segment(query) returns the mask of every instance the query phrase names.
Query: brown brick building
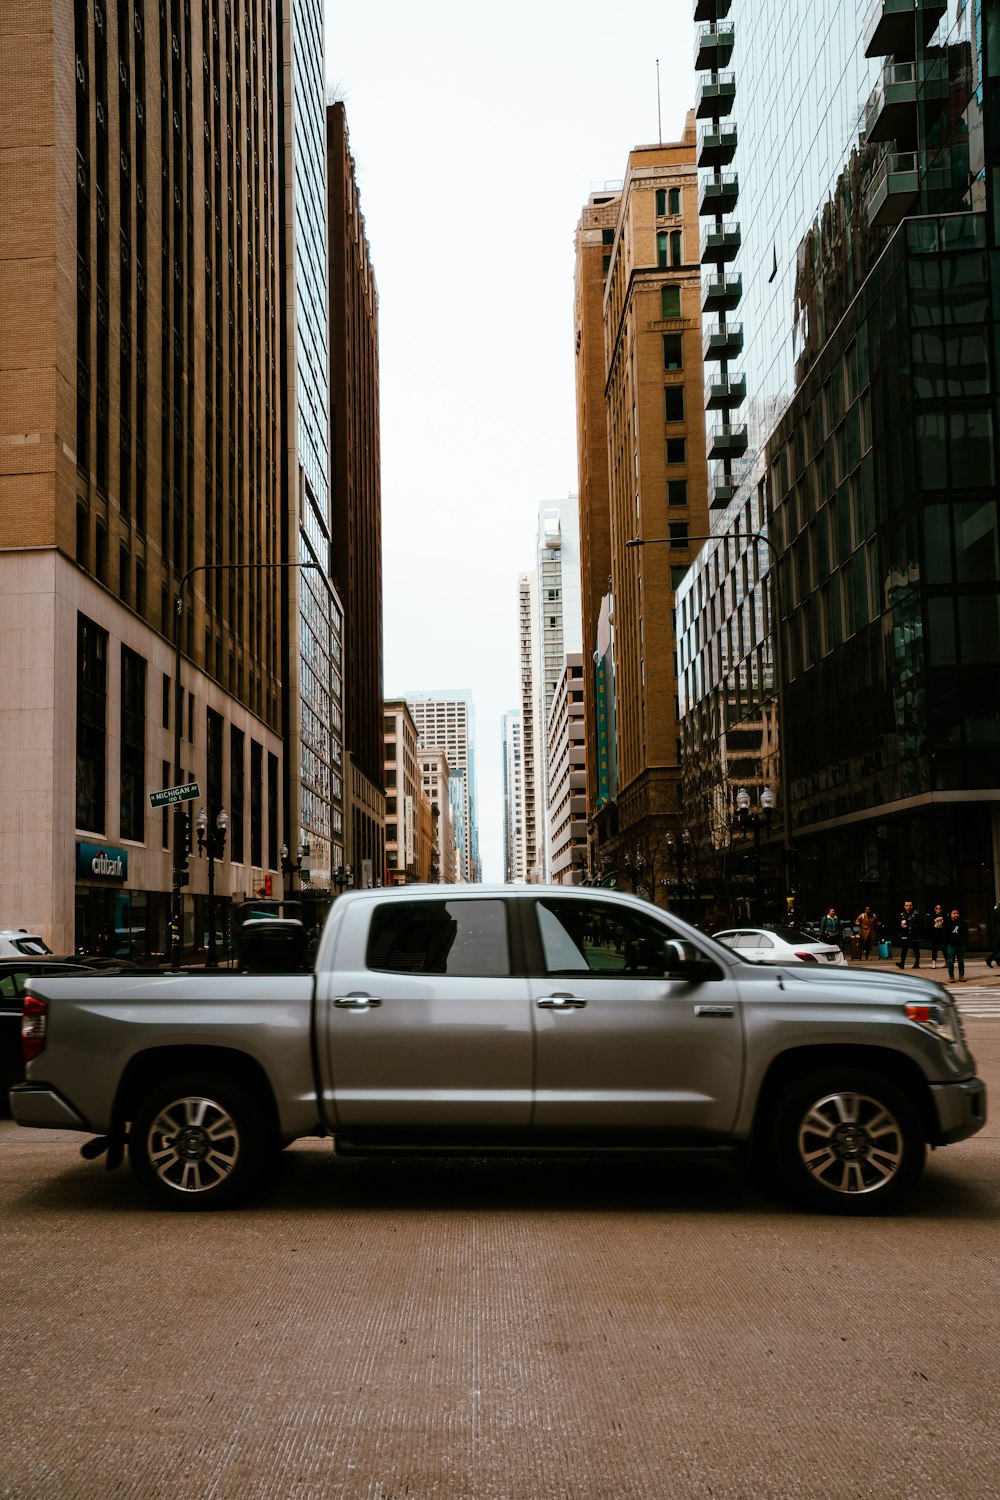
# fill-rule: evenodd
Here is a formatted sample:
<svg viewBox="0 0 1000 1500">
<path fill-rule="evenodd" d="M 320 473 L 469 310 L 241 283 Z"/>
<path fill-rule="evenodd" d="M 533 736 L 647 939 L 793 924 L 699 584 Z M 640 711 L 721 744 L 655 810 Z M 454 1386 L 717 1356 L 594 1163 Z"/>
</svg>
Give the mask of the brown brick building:
<svg viewBox="0 0 1000 1500">
<path fill-rule="evenodd" d="M 698 196 L 693 115 L 689 115 L 683 141 L 633 149 L 621 194 L 592 196 L 577 232 L 577 375 L 584 656 L 605 659 L 601 632 L 610 626 L 611 649 L 604 684 L 587 683 L 588 799 L 593 873 L 615 872 L 623 884 L 655 895 L 667 853 L 666 835 L 680 817 L 680 783 L 676 672 L 673 631 L 674 591 L 707 528 L 708 509 L 705 453 Z M 603 689 L 608 744 L 604 780 L 597 694 Z M 598 255 L 603 279 L 602 338 L 598 339 L 596 290 Z M 629 548 L 634 539 L 669 539 L 669 545 Z M 603 379 L 603 435 L 597 371 Z M 600 464 L 601 435 L 605 442 L 605 469 Z"/>
<path fill-rule="evenodd" d="M 279 483 L 282 425 L 279 368 L 278 16 L 269 0 L 231 6 L 215 0 L 33 0 L 3 9 L 0 108 L 0 278 L 0 623 L 15 685 L 0 708 L 0 921 L 35 927 L 64 952 L 113 926 L 119 950 L 163 951 L 171 865 L 167 814 L 149 811 L 148 792 L 172 784 L 174 600 L 181 590 L 184 699 L 182 765 L 210 812 L 229 812 L 229 841 L 216 886 L 224 900 L 254 890 L 277 865 L 281 800 L 281 588 L 275 564 L 283 555 Z M 185 907 L 185 946 L 199 946 L 206 924 L 204 863 L 194 855 Z"/>
<path fill-rule="evenodd" d="M 346 757 L 345 857 L 359 882 L 367 871 L 380 880 L 385 866 L 385 810 L 383 772 L 383 656 L 379 391 L 378 368 L 378 293 L 361 208 L 343 103 L 333 103 L 326 112 L 329 263 L 330 361 L 330 480 L 333 576 L 344 610 L 344 738 Z"/>
</svg>

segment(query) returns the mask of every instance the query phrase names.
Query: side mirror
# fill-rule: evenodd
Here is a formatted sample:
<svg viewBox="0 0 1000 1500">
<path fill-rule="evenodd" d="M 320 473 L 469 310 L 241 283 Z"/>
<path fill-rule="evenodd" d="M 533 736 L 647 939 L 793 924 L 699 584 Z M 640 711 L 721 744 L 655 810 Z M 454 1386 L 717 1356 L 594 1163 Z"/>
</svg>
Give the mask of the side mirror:
<svg viewBox="0 0 1000 1500">
<path fill-rule="evenodd" d="M 701 982 L 722 978 L 722 973 L 717 963 L 700 952 L 692 945 L 678 939 L 666 940 L 664 945 L 665 977 L 682 979 L 692 982 Z"/>
</svg>

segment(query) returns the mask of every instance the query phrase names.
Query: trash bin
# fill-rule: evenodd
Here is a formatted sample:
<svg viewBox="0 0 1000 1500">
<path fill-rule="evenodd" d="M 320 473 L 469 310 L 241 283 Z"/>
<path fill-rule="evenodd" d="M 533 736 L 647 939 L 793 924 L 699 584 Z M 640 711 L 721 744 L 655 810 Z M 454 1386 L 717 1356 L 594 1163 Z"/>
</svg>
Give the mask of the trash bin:
<svg viewBox="0 0 1000 1500">
<path fill-rule="evenodd" d="M 859 961 L 862 957 L 862 941 L 859 934 L 853 934 L 850 939 L 850 959 Z"/>
</svg>

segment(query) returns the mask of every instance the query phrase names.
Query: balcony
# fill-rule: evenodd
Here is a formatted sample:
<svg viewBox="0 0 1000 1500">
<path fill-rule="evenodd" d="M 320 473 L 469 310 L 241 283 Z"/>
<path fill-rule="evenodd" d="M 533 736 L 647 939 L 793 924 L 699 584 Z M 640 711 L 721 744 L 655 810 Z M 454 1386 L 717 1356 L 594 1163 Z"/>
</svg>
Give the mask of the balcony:
<svg viewBox="0 0 1000 1500">
<path fill-rule="evenodd" d="M 702 264 L 722 265 L 734 259 L 741 247 L 741 231 L 739 223 L 731 223 L 721 228 L 707 228 L 702 232 L 700 246 L 700 258 Z"/>
<path fill-rule="evenodd" d="M 917 81 L 915 64 L 911 62 L 885 64 L 881 77 L 866 105 L 864 129 L 868 143 L 896 141 L 908 143 L 914 139 L 917 127 Z"/>
<path fill-rule="evenodd" d="M 733 24 L 716 25 L 714 21 L 698 28 L 695 41 L 695 59 L 694 66 L 696 72 L 716 72 L 729 65 L 734 47 L 735 35 Z"/>
<path fill-rule="evenodd" d="M 708 455 L 710 459 L 720 459 L 727 460 L 744 455 L 748 445 L 747 425 L 742 424 L 717 423 L 710 431 L 709 438 Z"/>
<path fill-rule="evenodd" d="M 731 0 L 694 0 L 693 15 L 694 22 L 709 22 L 725 18 L 729 13 L 731 6 Z"/>
<path fill-rule="evenodd" d="M 706 411 L 727 410 L 740 406 L 746 398 L 746 378 L 742 372 L 732 375 L 719 375 L 707 380 L 704 389 L 704 403 Z"/>
<path fill-rule="evenodd" d="M 739 355 L 743 348 L 743 327 L 741 323 L 709 325 L 705 333 L 703 343 L 703 356 L 706 361 L 727 360 Z"/>
<path fill-rule="evenodd" d="M 865 56 L 870 58 L 880 56 L 913 57 L 915 52 L 917 17 L 922 19 L 924 46 L 928 42 L 947 8 L 942 0 L 890 0 L 873 0 L 862 29 Z"/>
<path fill-rule="evenodd" d="M 710 510 L 724 510 L 737 496 L 739 489 L 739 484 L 731 474 L 720 471 L 712 477 L 710 484 Z"/>
<path fill-rule="evenodd" d="M 735 101 L 736 83 L 735 74 L 730 72 L 719 74 L 701 82 L 697 91 L 696 106 L 696 116 L 700 119 L 716 119 L 728 116 L 731 112 Z"/>
<path fill-rule="evenodd" d="M 699 202 L 699 216 L 704 216 L 724 217 L 735 210 L 739 197 L 738 173 L 719 173 L 702 181 Z"/>
<path fill-rule="evenodd" d="M 918 158 L 916 153 L 892 153 L 884 159 L 872 183 L 865 205 L 869 225 L 876 227 L 892 226 L 899 223 L 910 210 L 918 194 Z"/>
<path fill-rule="evenodd" d="M 736 272 L 714 276 L 704 283 L 703 290 L 702 311 L 707 314 L 733 311 L 740 303 L 742 296 L 742 276 Z"/>
<path fill-rule="evenodd" d="M 738 141 L 736 123 L 717 127 L 711 126 L 703 127 L 699 134 L 697 158 L 697 167 L 707 169 L 717 169 L 729 164 L 734 157 Z"/>
</svg>

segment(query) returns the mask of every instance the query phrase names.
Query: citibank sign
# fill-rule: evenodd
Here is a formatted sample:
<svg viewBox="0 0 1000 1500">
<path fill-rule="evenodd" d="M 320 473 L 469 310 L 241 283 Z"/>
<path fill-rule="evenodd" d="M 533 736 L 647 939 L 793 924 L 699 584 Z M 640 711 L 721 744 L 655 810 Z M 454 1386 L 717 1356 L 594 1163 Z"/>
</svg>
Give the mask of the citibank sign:
<svg viewBox="0 0 1000 1500">
<path fill-rule="evenodd" d="M 119 848 L 115 848 L 80 842 L 77 847 L 76 873 L 78 878 L 93 878 L 123 881 L 127 879 L 128 869 L 128 850 Z"/>
</svg>

